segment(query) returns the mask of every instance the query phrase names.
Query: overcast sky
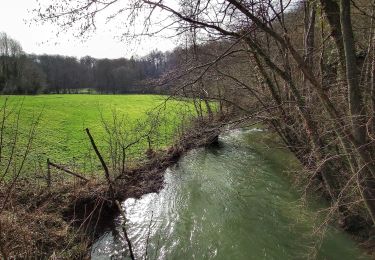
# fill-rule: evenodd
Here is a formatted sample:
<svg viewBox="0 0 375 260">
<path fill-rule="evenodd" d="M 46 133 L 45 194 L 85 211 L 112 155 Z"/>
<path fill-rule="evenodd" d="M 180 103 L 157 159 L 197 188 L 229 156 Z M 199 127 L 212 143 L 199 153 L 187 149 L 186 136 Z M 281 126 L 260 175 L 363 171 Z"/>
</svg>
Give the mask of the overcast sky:
<svg viewBox="0 0 375 260">
<path fill-rule="evenodd" d="M 152 50 L 157 49 L 162 51 L 171 50 L 176 44 L 175 40 L 166 39 L 161 37 L 145 40 L 132 44 L 122 42 L 115 36 L 119 36 L 121 32 L 117 25 L 111 25 L 98 24 L 98 30 L 88 40 L 84 41 L 75 38 L 70 34 L 63 34 L 56 38 L 56 33 L 57 27 L 51 24 L 43 25 L 32 23 L 30 26 L 30 22 L 33 17 L 31 10 L 37 7 L 36 0 L 9 0 L 2 2 L 0 10 L 0 32 L 5 32 L 11 37 L 19 41 L 26 53 L 45 54 L 57 54 L 80 57 L 88 55 L 98 58 L 109 58 L 130 57 L 134 55 L 142 56 L 148 53 Z"/>
</svg>

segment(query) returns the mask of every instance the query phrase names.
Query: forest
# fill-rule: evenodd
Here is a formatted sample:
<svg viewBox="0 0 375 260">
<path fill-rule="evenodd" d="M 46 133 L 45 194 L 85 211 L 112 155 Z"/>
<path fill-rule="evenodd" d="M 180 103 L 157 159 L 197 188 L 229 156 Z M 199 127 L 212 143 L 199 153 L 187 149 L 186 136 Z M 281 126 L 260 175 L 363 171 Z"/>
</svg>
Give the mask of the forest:
<svg viewBox="0 0 375 260">
<path fill-rule="evenodd" d="M 69 94 L 78 93 L 82 91 L 111 94 L 140 93 L 156 93 L 162 91 L 151 86 L 148 82 L 159 77 L 174 65 L 176 57 L 171 53 L 163 53 L 159 51 L 153 51 L 145 57 L 131 58 L 130 59 L 122 58 L 113 60 L 109 59 L 98 59 L 88 56 L 80 58 L 57 55 L 36 55 L 24 53 L 19 42 L 11 38 L 4 33 L 0 33 L 0 92 L 3 94 L 36 94 L 40 93 L 49 94 L 49 93 L 60 94 L 64 93 Z"/>
</svg>

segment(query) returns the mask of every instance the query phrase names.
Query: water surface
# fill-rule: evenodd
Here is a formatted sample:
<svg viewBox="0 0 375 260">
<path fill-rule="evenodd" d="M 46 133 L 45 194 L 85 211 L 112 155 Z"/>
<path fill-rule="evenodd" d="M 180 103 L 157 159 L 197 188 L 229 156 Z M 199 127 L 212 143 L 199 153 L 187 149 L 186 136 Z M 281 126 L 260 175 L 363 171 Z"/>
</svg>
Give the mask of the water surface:
<svg viewBox="0 0 375 260">
<path fill-rule="evenodd" d="M 134 246 L 137 259 L 144 259 L 147 253 L 147 259 L 304 259 L 308 258 L 327 259 L 360 259 L 361 253 L 352 240 L 340 231 L 330 228 L 322 240 L 313 233 L 313 228 L 320 220 L 311 208 L 307 208 L 301 201 L 287 174 L 303 174 L 294 157 L 277 143 L 271 135 L 258 129 L 232 131 L 222 136 L 218 146 L 193 150 L 183 157 L 178 164 L 168 169 L 165 175 L 165 188 L 158 194 L 148 194 L 137 200 L 129 199 L 123 203 L 127 217 L 127 228 Z M 120 224 L 122 219 L 116 218 L 117 228 L 104 234 L 94 245 L 92 251 L 92 259 L 125 259 L 128 254 L 121 232 Z"/>
</svg>

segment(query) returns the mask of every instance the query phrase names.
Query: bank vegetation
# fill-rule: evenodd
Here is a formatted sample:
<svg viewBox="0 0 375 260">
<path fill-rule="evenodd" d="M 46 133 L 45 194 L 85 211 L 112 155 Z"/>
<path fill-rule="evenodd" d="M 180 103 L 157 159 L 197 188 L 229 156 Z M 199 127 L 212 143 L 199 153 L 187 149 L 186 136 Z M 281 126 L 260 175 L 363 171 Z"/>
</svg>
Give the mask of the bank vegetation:
<svg viewBox="0 0 375 260">
<path fill-rule="evenodd" d="M 274 130 L 305 167 L 304 171 L 295 176 L 307 191 L 326 198 L 330 205 L 327 211 L 327 223 L 332 223 L 351 233 L 373 253 L 374 247 L 375 197 L 375 4 L 366 0 L 275 1 L 259 0 L 227 0 L 223 1 L 203 0 L 191 0 L 174 2 L 145 0 L 124 2 L 118 1 L 60 1 L 50 0 L 48 8 L 37 10 L 39 20 L 55 23 L 63 29 L 75 30 L 83 34 L 92 32 L 95 27 L 95 18 L 101 15 L 101 11 L 111 7 L 114 12 L 107 18 L 126 17 L 129 25 L 141 22 L 146 25 L 142 36 L 173 29 L 175 35 L 181 36 L 187 47 L 174 50 L 179 60 L 174 66 L 164 73 L 154 85 L 168 86 L 170 95 L 194 98 L 199 117 L 215 118 L 214 112 L 207 107 L 206 113 L 199 113 L 201 107 L 212 101 L 217 101 L 219 113 L 230 114 L 231 119 L 262 122 Z M 150 24 L 164 25 L 155 32 Z M 123 35 L 135 37 L 126 30 Z"/>
</svg>

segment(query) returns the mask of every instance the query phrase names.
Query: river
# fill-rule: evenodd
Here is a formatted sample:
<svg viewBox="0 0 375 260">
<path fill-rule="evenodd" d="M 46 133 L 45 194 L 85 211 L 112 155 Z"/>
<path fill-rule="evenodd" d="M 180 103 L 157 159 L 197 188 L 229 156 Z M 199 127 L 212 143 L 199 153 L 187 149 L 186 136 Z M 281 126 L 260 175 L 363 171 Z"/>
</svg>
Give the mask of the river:
<svg viewBox="0 0 375 260">
<path fill-rule="evenodd" d="M 363 254 L 346 234 L 332 227 L 328 228 L 324 234 L 313 232 L 323 218 L 316 213 L 323 204 L 314 202 L 312 206 L 307 206 L 302 201 L 299 194 L 291 183 L 291 175 L 304 173 L 292 154 L 275 141 L 274 135 L 255 128 L 245 130 L 233 130 L 221 136 L 217 146 L 192 150 L 181 159 L 178 164 L 168 169 L 165 174 L 165 187 L 157 194 L 148 194 L 139 199 L 128 199 L 123 203 L 127 218 L 127 228 L 135 250 L 136 259 L 144 259 L 147 252 L 147 259 L 304 259 L 308 258 L 319 259 L 364 259 Z M 92 249 L 92 259 L 126 259 L 128 252 L 121 234 L 120 224 L 123 220 L 118 216 L 115 229 L 104 234 L 97 240 Z"/>
</svg>

